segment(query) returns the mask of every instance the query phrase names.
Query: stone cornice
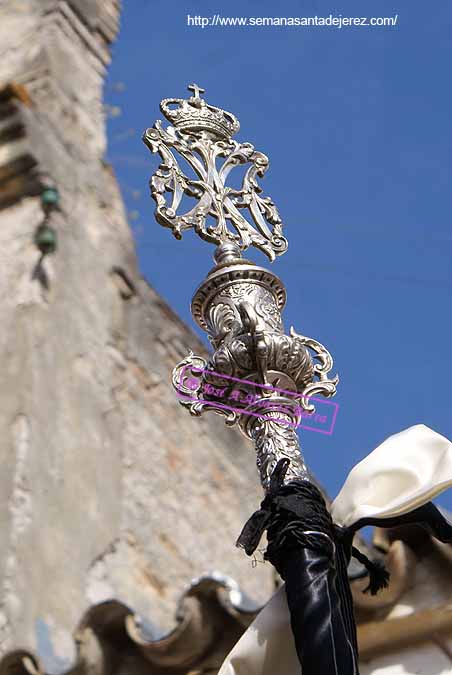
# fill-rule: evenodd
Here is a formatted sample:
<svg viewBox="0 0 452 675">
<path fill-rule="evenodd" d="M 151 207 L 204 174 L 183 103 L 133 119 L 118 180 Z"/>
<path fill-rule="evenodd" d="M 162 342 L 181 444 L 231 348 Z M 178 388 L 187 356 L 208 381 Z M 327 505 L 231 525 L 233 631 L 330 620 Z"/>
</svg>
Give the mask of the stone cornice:
<svg viewBox="0 0 452 675">
<path fill-rule="evenodd" d="M 452 636 L 452 604 L 448 603 L 433 608 L 412 613 L 407 616 L 400 617 L 383 621 L 365 623 L 358 627 L 358 637 L 360 649 L 360 657 L 365 660 L 391 652 L 398 651 L 432 639 L 436 636 Z"/>
<path fill-rule="evenodd" d="M 112 43 L 116 37 L 119 27 L 119 19 L 121 7 L 120 0 L 44 0 L 43 6 L 47 14 L 58 12 L 72 12 L 79 20 L 90 34 L 99 34 L 107 45 Z"/>
<path fill-rule="evenodd" d="M 93 606 L 86 612 L 74 634 L 77 651 L 76 663 L 66 673 L 109 675 L 108 663 L 103 656 L 121 645 L 120 652 L 126 656 L 132 672 L 162 675 L 167 672 L 173 675 L 185 675 L 189 672 L 216 673 L 225 656 L 255 617 L 258 610 L 237 602 L 236 597 L 241 598 L 240 593 L 232 581 L 226 578 L 202 577 L 186 590 L 180 601 L 175 629 L 160 638 L 153 637 L 132 610 L 116 600 Z M 448 603 L 393 619 L 369 621 L 358 625 L 358 637 L 361 660 L 366 661 L 390 652 L 398 651 L 424 643 L 439 640 L 452 634 L 452 606 Z M 21 649 L 10 652 L 0 662 L 0 675 L 47 675 L 36 656 Z"/>
<path fill-rule="evenodd" d="M 49 173 L 60 186 L 65 183 L 72 190 L 84 179 L 102 192 L 99 165 L 105 150 L 105 136 L 102 94 L 105 67 L 110 59 L 109 45 L 118 31 L 120 6 L 118 0 L 42 0 L 41 13 L 36 19 L 38 39 L 35 48 L 26 54 L 20 65 L 22 71 L 17 73 L 17 64 L 11 65 L 14 79 L 0 84 L 0 209 L 11 205 L 25 196 L 36 195 L 39 191 L 38 173 Z"/>
</svg>

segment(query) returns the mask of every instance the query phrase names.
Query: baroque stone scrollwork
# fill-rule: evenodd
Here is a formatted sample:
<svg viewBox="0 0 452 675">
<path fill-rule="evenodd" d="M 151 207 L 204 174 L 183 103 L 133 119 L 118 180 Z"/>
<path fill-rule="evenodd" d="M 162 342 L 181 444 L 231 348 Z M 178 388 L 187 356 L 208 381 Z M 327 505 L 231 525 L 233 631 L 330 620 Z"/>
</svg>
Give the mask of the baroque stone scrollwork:
<svg viewBox="0 0 452 675">
<path fill-rule="evenodd" d="M 232 114 L 209 105 L 200 97 L 201 88 L 191 85 L 195 95 L 187 99 L 165 99 L 161 104 L 162 113 L 175 125 L 164 129 L 160 120 L 142 136 L 145 143 L 153 153 L 159 153 L 162 160 L 158 169 L 150 180 L 151 194 L 157 205 L 155 214 L 158 223 L 171 229 L 176 238 L 180 239 L 184 230 L 193 228 L 201 238 L 218 245 L 230 241 L 238 244 L 241 250 L 254 246 L 262 251 L 272 260 L 287 250 L 287 242 L 282 233 L 282 222 L 275 204 L 270 197 L 264 197 L 257 179 L 263 177 L 268 167 L 268 158 L 249 143 L 240 143 L 230 137 L 239 129 L 238 121 Z M 239 190 L 226 184 L 229 173 L 236 167 L 248 165 Z M 173 151 L 181 156 L 194 172 L 192 178 L 184 172 Z M 192 208 L 178 215 L 178 209 L 183 207 L 183 198 L 194 198 L 196 202 Z M 167 201 L 168 194 L 172 194 L 171 200 Z M 245 218 L 245 211 L 252 220 Z"/>
</svg>

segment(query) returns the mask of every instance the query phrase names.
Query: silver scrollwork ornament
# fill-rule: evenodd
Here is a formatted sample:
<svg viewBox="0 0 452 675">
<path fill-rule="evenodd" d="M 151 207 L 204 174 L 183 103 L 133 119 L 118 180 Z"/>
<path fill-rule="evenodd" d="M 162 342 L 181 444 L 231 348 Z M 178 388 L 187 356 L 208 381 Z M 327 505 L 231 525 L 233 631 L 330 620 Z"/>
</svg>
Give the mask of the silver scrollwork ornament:
<svg viewBox="0 0 452 675">
<path fill-rule="evenodd" d="M 258 182 L 268 167 L 268 158 L 248 143 L 239 143 L 231 137 L 239 131 L 239 122 L 232 114 L 208 104 L 199 95 L 204 91 L 196 85 L 189 85 L 194 95 L 187 99 L 164 99 L 160 109 L 172 125 L 164 129 L 160 121 L 145 132 L 143 139 L 146 145 L 161 156 L 160 166 L 150 181 L 151 193 L 156 203 L 156 219 L 180 239 L 184 230 L 192 229 L 203 239 L 217 245 L 214 257 L 216 264 L 195 292 L 191 306 L 193 318 L 208 335 L 214 351 L 208 360 L 190 353 L 173 371 L 173 385 L 183 406 L 197 417 L 207 410 L 221 414 L 229 425 L 238 424 L 242 432 L 254 442 L 263 488 L 268 489 L 271 472 L 280 458 L 290 458 L 290 466 L 284 481 L 309 477 L 301 452 L 296 431 L 300 418 L 300 409 L 312 414 L 315 409 L 311 399 L 314 394 L 330 397 L 335 394 L 338 377 L 328 378 L 333 362 L 331 355 L 322 344 L 291 329 L 289 336 L 284 333 L 282 313 L 286 300 L 286 291 L 282 282 L 274 273 L 243 258 L 242 252 L 252 245 L 262 251 L 272 260 L 287 250 L 287 241 L 283 236 L 281 219 L 272 199 L 262 196 Z M 247 166 L 240 189 L 227 186 L 228 175 L 236 166 Z M 192 172 L 192 177 L 183 171 L 175 153 L 181 156 Z M 195 200 L 191 208 L 184 208 L 188 199 Z M 235 405 L 224 405 L 232 397 Z"/>
<path fill-rule="evenodd" d="M 218 245 L 229 241 L 237 244 L 242 251 L 252 246 L 261 250 L 272 260 L 287 250 L 287 242 L 282 233 L 282 222 L 277 209 L 271 198 L 262 196 L 258 180 L 264 176 L 269 164 L 268 158 L 249 143 L 239 143 L 231 137 L 239 128 L 239 123 L 232 114 L 209 105 L 200 97 L 201 89 L 193 84 L 194 95 L 188 99 L 166 99 L 161 102 L 161 111 L 173 125 L 165 129 L 159 121 L 142 136 L 145 143 L 153 153 L 159 153 L 162 162 L 150 181 L 151 193 L 157 205 L 155 215 L 158 223 L 171 229 L 176 238 L 181 238 L 183 230 L 194 229 L 201 238 Z M 239 190 L 227 185 L 228 174 L 236 167 L 248 165 Z M 178 214 L 184 198 L 194 198 L 195 205 L 184 213 Z M 182 157 L 194 174 L 190 176 L 183 171 L 174 151 Z"/>
</svg>

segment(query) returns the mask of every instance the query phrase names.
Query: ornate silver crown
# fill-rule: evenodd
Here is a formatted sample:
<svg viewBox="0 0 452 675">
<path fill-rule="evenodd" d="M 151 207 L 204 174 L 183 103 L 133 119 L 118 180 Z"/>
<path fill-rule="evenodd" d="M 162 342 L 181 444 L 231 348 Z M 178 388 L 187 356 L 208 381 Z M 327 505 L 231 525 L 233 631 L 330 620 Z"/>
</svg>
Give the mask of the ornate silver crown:
<svg viewBox="0 0 452 675">
<path fill-rule="evenodd" d="M 202 89 L 193 83 L 187 88 L 194 93 L 189 99 L 167 98 L 160 103 L 160 109 L 173 126 L 165 129 L 160 119 L 144 132 L 143 140 L 153 153 L 158 152 L 162 161 L 150 181 L 151 193 L 157 205 L 155 215 L 158 222 L 171 229 L 175 237 L 180 239 L 184 230 L 192 229 L 203 239 L 217 245 L 232 244 L 239 247 L 239 252 L 253 246 L 261 250 L 272 260 L 286 251 L 288 245 L 282 231 L 282 222 L 275 204 L 269 196 L 264 196 L 258 180 L 264 176 L 269 163 L 268 158 L 250 143 L 240 143 L 231 136 L 239 130 L 239 122 L 233 114 L 207 104 L 200 96 Z M 239 186 L 229 184 L 230 171 L 239 166 L 245 168 Z M 177 154 L 185 160 L 185 165 L 181 166 L 178 161 Z"/>
<path fill-rule="evenodd" d="M 195 84 L 191 84 L 188 89 L 194 92 L 194 95 L 187 99 L 173 98 L 168 98 L 161 101 L 160 108 L 165 117 L 178 129 L 182 132 L 208 131 L 218 137 L 226 139 L 231 137 L 240 130 L 240 126 L 239 122 L 233 114 L 216 107 L 209 105 L 199 96 L 206 91 Z"/>
</svg>

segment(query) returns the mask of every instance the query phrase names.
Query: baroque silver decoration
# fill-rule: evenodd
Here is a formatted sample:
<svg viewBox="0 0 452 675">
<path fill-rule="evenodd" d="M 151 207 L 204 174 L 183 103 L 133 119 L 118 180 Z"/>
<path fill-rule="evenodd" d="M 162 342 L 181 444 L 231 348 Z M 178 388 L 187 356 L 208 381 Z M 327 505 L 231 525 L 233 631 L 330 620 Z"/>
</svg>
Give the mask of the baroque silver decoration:
<svg viewBox="0 0 452 675">
<path fill-rule="evenodd" d="M 158 223 L 171 229 L 176 238 L 180 239 L 184 230 L 194 229 L 202 239 L 218 245 L 231 241 L 238 244 L 242 251 L 253 245 L 262 251 L 272 260 L 287 250 L 287 242 L 282 233 L 282 221 L 271 197 L 263 197 L 257 179 L 263 177 L 268 167 L 268 158 L 249 143 L 240 143 L 231 138 L 239 129 L 239 122 L 232 114 L 207 104 L 200 95 L 204 90 L 196 85 L 189 85 L 195 94 L 187 99 L 166 99 L 161 102 L 161 111 L 173 125 L 164 129 L 160 120 L 146 131 L 142 139 L 153 153 L 159 153 L 162 160 L 158 169 L 150 181 L 151 193 L 157 205 L 155 215 Z M 236 189 L 226 184 L 229 173 L 236 167 L 249 165 L 243 177 L 240 189 Z M 191 177 L 184 172 L 173 150 L 183 158 L 193 172 Z M 184 204 L 191 199 L 195 202 L 184 210 Z M 252 221 L 244 216 L 245 211 Z M 184 211 L 177 214 L 179 207 Z"/>
<path fill-rule="evenodd" d="M 204 412 L 211 411 L 223 416 L 229 426 L 237 424 L 242 432 L 255 443 L 258 469 L 264 489 L 268 490 L 271 474 L 278 460 L 284 457 L 291 459 L 290 466 L 285 478 L 286 483 L 297 477 L 308 478 L 308 471 L 302 456 L 295 428 L 299 422 L 299 409 L 314 414 L 315 408 L 311 397 L 315 395 L 330 397 L 335 394 L 338 377 L 328 378 L 333 365 L 332 357 L 324 346 L 312 338 L 301 335 L 291 328 L 289 335 L 285 335 L 281 314 L 286 298 L 285 288 L 276 275 L 242 258 L 240 250 L 235 244 L 225 244 L 215 251 L 216 264 L 196 291 L 192 301 L 192 313 L 199 326 L 206 330 L 215 350 L 208 360 L 190 353 L 173 370 L 173 383 L 182 404 L 192 415 L 199 416 Z M 242 396 L 234 402 L 234 408 L 224 405 L 238 389 Z"/>
<path fill-rule="evenodd" d="M 274 273 L 242 257 L 242 251 L 250 246 L 257 247 L 272 259 L 287 249 L 287 242 L 282 235 L 280 218 L 271 199 L 261 197 L 256 177 L 263 175 L 269 161 L 249 144 L 239 144 L 230 137 L 239 130 L 239 123 L 232 114 L 209 105 L 200 97 L 201 89 L 195 85 L 190 85 L 195 95 L 188 99 L 164 99 L 160 109 L 174 126 L 164 130 L 160 122 L 146 131 L 143 140 L 153 152 L 159 152 L 163 162 L 151 180 L 151 192 L 157 204 L 156 219 L 180 238 L 183 230 L 192 228 L 204 239 L 218 245 L 214 254 L 215 265 L 194 293 L 191 308 L 193 318 L 208 335 L 214 351 L 208 359 L 191 353 L 173 369 L 172 382 L 181 403 L 194 417 L 210 411 L 223 416 L 227 425 L 236 425 L 255 445 L 258 469 L 264 490 L 268 489 L 272 471 L 281 457 L 291 459 L 285 478 L 286 483 L 298 478 L 309 479 L 309 472 L 302 456 L 296 430 L 303 412 L 314 414 L 313 395 L 334 396 L 339 378 L 328 376 L 333 366 L 332 356 L 322 344 L 291 329 L 288 336 L 284 331 L 282 312 L 286 302 L 286 291 L 282 282 Z M 251 163 L 245 174 L 241 190 L 226 187 L 226 177 L 235 165 Z M 197 178 L 192 180 L 182 172 L 172 150 L 176 150 L 195 171 Z M 195 206 L 180 216 L 176 213 L 186 196 L 197 199 Z M 241 212 L 246 207 L 251 214 L 254 226 L 244 218 Z M 225 158 L 221 167 L 217 167 L 217 158 Z M 166 203 L 167 194 L 172 192 L 172 202 Z M 235 405 L 224 405 L 232 398 Z"/>
<path fill-rule="evenodd" d="M 284 457 L 291 461 L 284 481 L 289 482 L 294 479 L 309 479 L 309 473 L 302 456 L 296 431 L 292 428 L 281 423 L 282 414 L 279 410 L 272 413 L 265 410 L 265 419 L 260 418 L 251 425 L 249 435 L 255 444 L 257 459 L 257 467 L 259 471 L 262 486 L 266 492 L 270 485 L 271 476 L 278 461 Z M 290 421 L 289 415 L 286 421 Z"/>
</svg>

